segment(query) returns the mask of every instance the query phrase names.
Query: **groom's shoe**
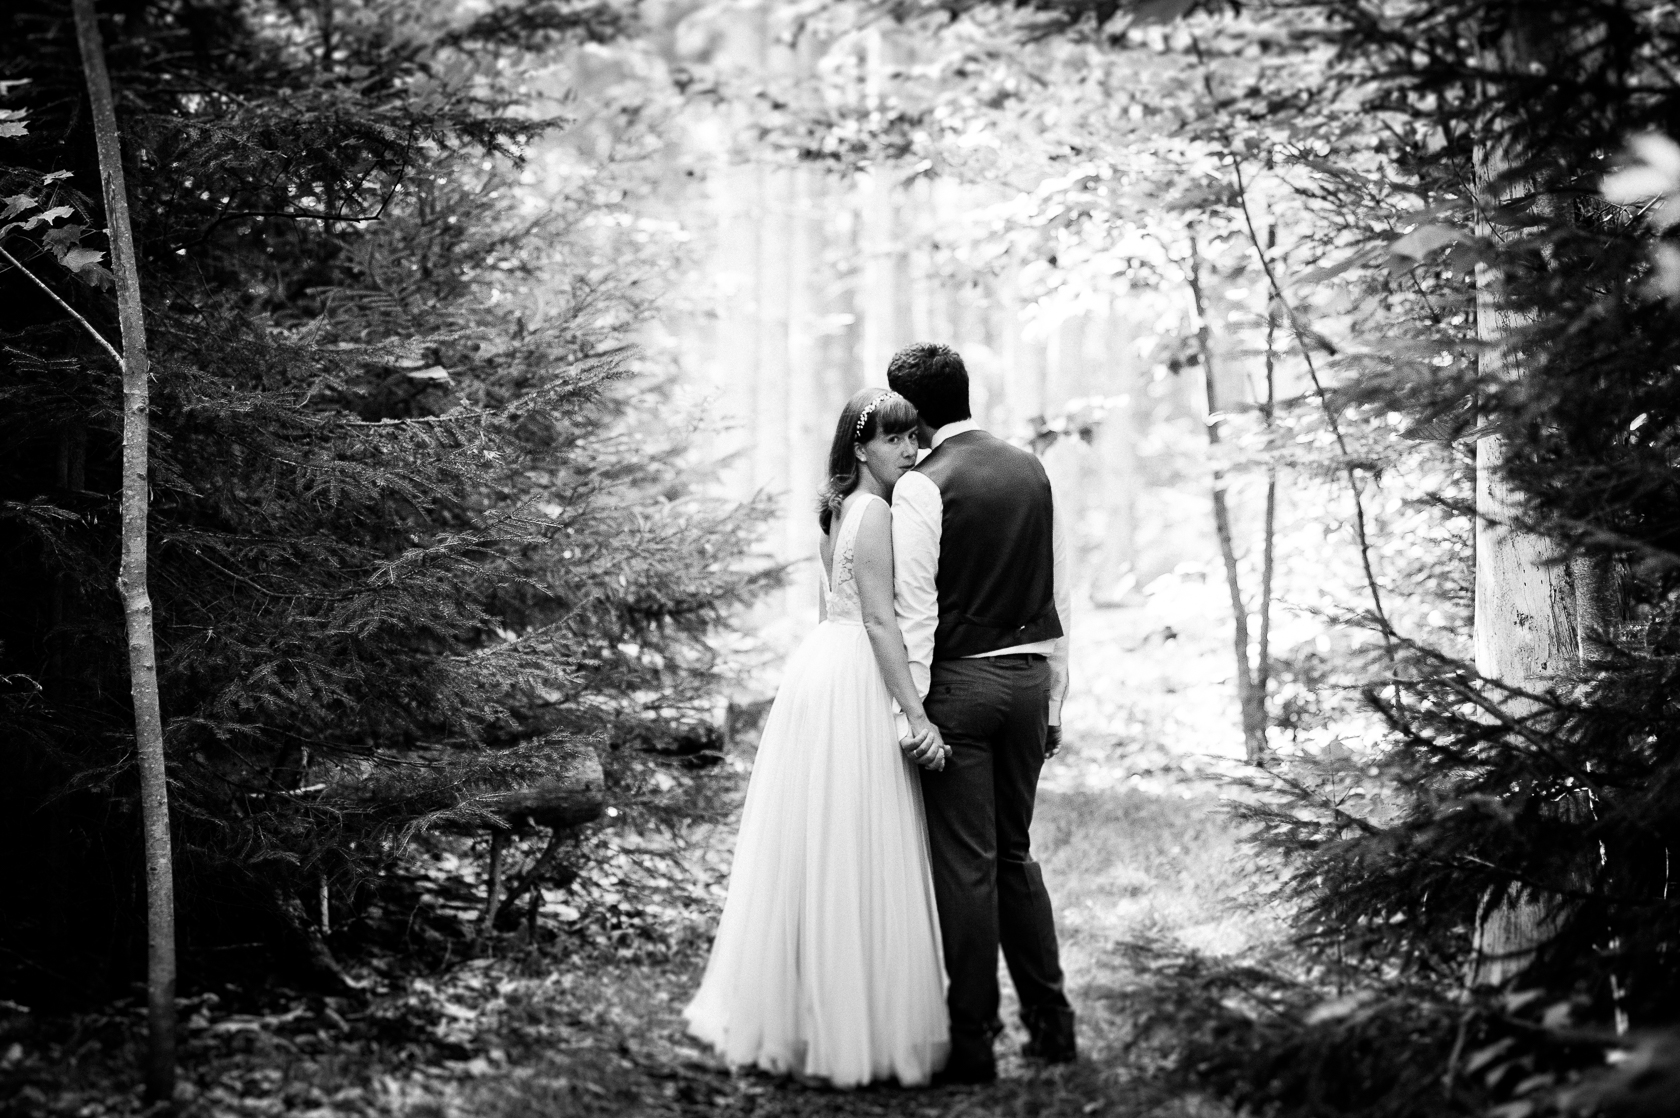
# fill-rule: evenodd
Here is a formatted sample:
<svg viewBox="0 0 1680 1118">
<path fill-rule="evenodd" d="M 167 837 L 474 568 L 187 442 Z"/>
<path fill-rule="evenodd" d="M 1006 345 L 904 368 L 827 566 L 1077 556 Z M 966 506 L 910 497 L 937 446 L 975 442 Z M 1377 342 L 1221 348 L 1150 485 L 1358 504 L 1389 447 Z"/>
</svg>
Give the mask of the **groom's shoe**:
<svg viewBox="0 0 1680 1118">
<path fill-rule="evenodd" d="M 997 1071 L 992 1049 L 997 1031 L 1001 1029 L 1001 1023 L 994 1020 L 992 1028 L 977 1030 L 952 1029 L 949 1055 L 944 1069 L 934 1075 L 934 1085 L 984 1084 L 996 1081 Z"/>
<path fill-rule="evenodd" d="M 1045 1007 L 1022 1011 L 1022 1021 L 1028 1030 L 1030 1039 L 1023 1047 L 1023 1056 L 1054 1064 L 1075 1062 L 1077 1055 L 1074 1010 L 1066 1007 Z"/>
</svg>

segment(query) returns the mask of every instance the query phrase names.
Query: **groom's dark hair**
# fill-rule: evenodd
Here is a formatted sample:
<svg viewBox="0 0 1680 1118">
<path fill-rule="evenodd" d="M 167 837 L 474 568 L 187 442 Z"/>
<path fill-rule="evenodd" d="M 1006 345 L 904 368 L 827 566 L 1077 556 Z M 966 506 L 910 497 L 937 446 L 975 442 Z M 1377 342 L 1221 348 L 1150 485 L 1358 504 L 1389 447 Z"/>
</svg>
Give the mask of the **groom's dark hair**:
<svg viewBox="0 0 1680 1118">
<path fill-rule="evenodd" d="M 917 410 L 923 422 L 934 429 L 971 417 L 968 376 L 961 356 L 949 346 L 933 343 L 916 343 L 900 349 L 891 359 L 888 369 L 888 385 L 909 401 Z"/>
</svg>

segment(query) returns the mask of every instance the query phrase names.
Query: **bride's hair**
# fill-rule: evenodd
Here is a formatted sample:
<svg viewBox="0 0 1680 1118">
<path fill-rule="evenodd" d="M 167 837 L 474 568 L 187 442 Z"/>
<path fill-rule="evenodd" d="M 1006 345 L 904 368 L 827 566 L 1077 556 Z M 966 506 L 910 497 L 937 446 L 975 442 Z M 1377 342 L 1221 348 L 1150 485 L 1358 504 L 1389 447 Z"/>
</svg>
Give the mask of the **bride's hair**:
<svg viewBox="0 0 1680 1118">
<path fill-rule="evenodd" d="M 841 412 L 828 458 L 827 479 L 820 491 L 817 506 L 819 522 L 824 533 L 829 533 L 834 516 L 847 496 L 857 488 L 861 464 L 854 452 L 854 445 L 868 442 L 880 433 L 897 434 L 913 431 L 918 426 L 918 416 L 914 407 L 901 395 L 888 389 L 872 387 L 863 389 L 851 397 Z"/>
</svg>

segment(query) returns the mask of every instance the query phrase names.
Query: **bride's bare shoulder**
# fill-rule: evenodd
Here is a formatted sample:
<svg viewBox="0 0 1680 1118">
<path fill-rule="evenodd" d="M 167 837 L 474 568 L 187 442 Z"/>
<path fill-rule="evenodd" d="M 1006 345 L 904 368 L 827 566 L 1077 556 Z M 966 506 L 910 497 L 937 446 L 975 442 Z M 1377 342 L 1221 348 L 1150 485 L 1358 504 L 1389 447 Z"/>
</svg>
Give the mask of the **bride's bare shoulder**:
<svg viewBox="0 0 1680 1118">
<path fill-rule="evenodd" d="M 857 511 L 858 523 L 857 537 L 860 545 L 866 547 L 873 546 L 882 541 L 890 541 L 891 525 L 891 507 L 885 500 L 874 495 L 864 497 L 865 507 Z"/>
</svg>

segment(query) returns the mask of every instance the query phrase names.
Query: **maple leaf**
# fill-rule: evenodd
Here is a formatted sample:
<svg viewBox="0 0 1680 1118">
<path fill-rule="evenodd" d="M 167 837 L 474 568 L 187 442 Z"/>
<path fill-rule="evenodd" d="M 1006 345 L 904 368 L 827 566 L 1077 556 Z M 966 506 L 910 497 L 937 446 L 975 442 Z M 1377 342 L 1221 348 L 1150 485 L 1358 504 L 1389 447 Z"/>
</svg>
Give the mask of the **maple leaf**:
<svg viewBox="0 0 1680 1118">
<path fill-rule="evenodd" d="M 5 209 L 0 212 L 0 220 L 9 219 L 26 210 L 39 205 L 38 200 L 29 195 L 22 193 L 10 196 L 0 197 L 0 202 L 5 202 Z"/>
<path fill-rule="evenodd" d="M 91 287 L 105 289 L 114 287 L 115 283 L 114 273 L 99 263 L 89 263 L 75 272 L 76 277 Z"/>
<path fill-rule="evenodd" d="M 81 236 L 86 232 L 86 227 L 80 224 L 73 223 L 50 230 L 42 236 L 42 243 L 62 260 L 65 253 L 79 245 Z"/>
<path fill-rule="evenodd" d="M 67 250 L 59 259 L 61 264 L 70 271 L 78 273 L 92 265 L 96 265 L 105 255 L 104 251 L 77 247 Z"/>
<path fill-rule="evenodd" d="M 42 224 L 49 224 L 64 217 L 71 216 L 75 211 L 71 206 L 58 206 L 44 211 L 30 218 L 22 224 L 24 229 L 30 229 Z"/>
</svg>

